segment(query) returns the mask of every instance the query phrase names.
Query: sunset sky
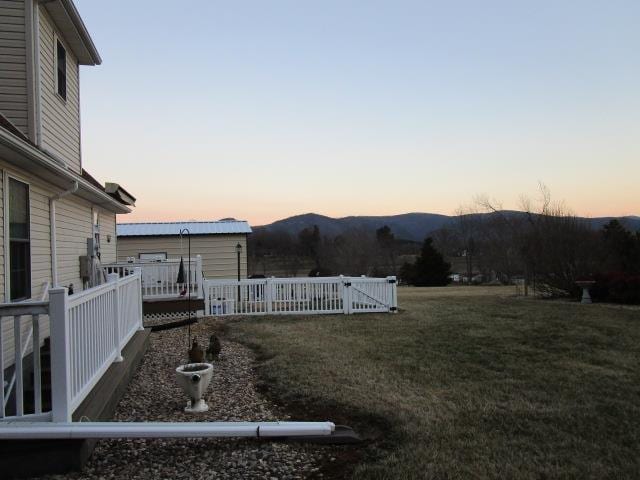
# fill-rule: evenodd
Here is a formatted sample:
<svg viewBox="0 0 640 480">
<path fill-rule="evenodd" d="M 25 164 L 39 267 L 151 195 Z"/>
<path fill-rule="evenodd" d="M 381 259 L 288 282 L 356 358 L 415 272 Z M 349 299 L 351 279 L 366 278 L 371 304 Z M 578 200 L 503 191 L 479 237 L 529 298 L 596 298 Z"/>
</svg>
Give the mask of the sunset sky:
<svg viewBox="0 0 640 480">
<path fill-rule="evenodd" d="M 103 66 L 81 68 L 83 166 L 102 181 L 118 181 L 138 199 L 136 211 L 119 221 L 137 221 L 240 218 L 257 225 L 295 214 L 314 212 L 331 216 L 392 214 L 418 211 L 450 214 L 480 193 L 502 200 L 504 208 L 516 208 L 521 194 L 535 195 L 538 182 L 546 183 L 556 200 L 563 200 L 578 214 L 592 216 L 640 214 L 640 1 L 461 1 L 239 0 L 219 1 L 75 0 L 103 59 Z"/>
</svg>

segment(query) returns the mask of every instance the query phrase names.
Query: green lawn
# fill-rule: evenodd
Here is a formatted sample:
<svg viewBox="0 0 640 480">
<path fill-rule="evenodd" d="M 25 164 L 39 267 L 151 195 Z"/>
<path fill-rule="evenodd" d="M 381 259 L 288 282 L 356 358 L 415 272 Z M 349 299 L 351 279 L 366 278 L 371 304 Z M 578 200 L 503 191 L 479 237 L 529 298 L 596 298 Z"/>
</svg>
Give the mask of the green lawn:
<svg viewBox="0 0 640 480">
<path fill-rule="evenodd" d="M 379 315 L 268 317 L 235 320 L 228 324 L 231 336 L 255 347 L 260 354 L 259 373 L 276 399 L 291 406 L 301 416 L 322 415 L 333 421 L 347 422 L 373 441 L 357 450 L 360 460 L 352 474 L 358 478 L 640 478 L 640 310 L 509 297 L 511 289 L 449 287 L 441 289 L 399 289 L 400 313 Z"/>
</svg>

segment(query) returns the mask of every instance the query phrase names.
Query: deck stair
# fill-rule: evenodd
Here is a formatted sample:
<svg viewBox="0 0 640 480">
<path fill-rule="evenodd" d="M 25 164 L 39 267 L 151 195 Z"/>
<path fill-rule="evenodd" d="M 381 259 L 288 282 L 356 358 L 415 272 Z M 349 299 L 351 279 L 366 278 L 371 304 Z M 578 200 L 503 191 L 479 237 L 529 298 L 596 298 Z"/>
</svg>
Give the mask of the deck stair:
<svg viewBox="0 0 640 480">
<path fill-rule="evenodd" d="M 51 401 L 51 355 L 50 338 L 45 338 L 43 346 L 40 351 L 41 373 L 41 384 L 42 406 L 42 411 L 50 411 L 52 406 Z M 29 373 L 29 381 L 26 385 L 24 391 L 24 403 L 25 413 L 35 413 L 35 405 L 34 401 L 35 395 L 35 384 L 34 373 L 33 369 Z"/>
</svg>

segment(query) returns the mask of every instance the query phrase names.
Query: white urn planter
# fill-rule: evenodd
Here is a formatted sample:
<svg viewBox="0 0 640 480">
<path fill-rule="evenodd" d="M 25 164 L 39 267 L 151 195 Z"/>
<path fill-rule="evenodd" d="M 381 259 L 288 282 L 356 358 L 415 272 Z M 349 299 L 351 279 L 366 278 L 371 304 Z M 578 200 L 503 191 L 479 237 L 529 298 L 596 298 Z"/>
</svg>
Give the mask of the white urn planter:
<svg viewBox="0 0 640 480">
<path fill-rule="evenodd" d="M 176 377 L 177 381 L 189 399 L 184 411 L 190 413 L 196 413 L 208 411 L 208 406 L 203 398 L 212 379 L 213 365 L 208 363 L 192 363 L 190 364 L 182 365 L 176 368 Z"/>
</svg>

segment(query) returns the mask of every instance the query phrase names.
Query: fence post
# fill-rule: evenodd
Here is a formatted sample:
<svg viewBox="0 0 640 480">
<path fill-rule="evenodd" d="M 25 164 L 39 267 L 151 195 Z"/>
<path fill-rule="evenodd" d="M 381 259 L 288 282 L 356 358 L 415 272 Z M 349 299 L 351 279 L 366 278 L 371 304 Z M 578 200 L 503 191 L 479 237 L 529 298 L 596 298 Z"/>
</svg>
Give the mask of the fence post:
<svg viewBox="0 0 640 480">
<path fill-rule="evenodd" d="M 350 277 L 343 277 L 343 275 L 340 275 L 341 281 L 342 294 L 343 306 L 343 313 L 348 315 L 351 314 L 351 287 L 350 289 L 351 284 Z"/>
<path fill-rule="evenodd" d="M 197 298 L 199 299 L 203 298 L 204 284 L 203 282 L 204 278 L 202 268 L 202 257 L 198 254 L 196 257 L 196 269 L 195 276 L 196 280 Z M 198 318 L 202 317 L 202 311 L 199 309 L 196 313 L 196 317 Z"/>
<path fill-rule="evenodd" d="M 113 300 L 113 307 L 114 335 L 114 347 L 116 355 L 113 362 L 122 362 L 123 360 L 120 347 L 120 308 L 119 289 L 118 282 L 119 276 L 116 272 L 108 275 L 107 282 L 113 284 L 114 291 Z"/>
<path fill-rule="evenodd" d="M 390 311 L 396 314 L 398 310 L 397 305 L 397 278 L 394 276 L 390 276 L 392 277 L 387 277 L 388 283 L 391 287 L 391 300 Z"/>
<path fill-rule="evenodd" d="M 69 333 L 69 319 L 67 299 L 67 287 L 57 287 L 49 290 L 49 313 L 51 348 L 51 364 L 52 412 L 52 421 L 66 423 L 72 420 L 71 405 L 72 401 L 71 394 L 70 356 Z"/>
<path fill-rule="evenodd" d="M 273 304 L 272 283 L 269 278 L 267 278 L 265 284 L 265 290 L 264 294 L 266 305 L 266 312 L 267 314 L 271 314 L 273 310 Z"/>
<path fill-rule="evenodd" d="M 196 270 L 195 274 L 197 293 L 197 298 L 201 298 L 203 285 L 202 259 L 201 255 L 196 255 Z"/>
<path fill-rule="evenodd" d="M 138 331 L 144 331 L 144 316 L 143 307 L 142 284 L 142 267 L 134 267 L 134 275 L 137 275 L 137 288 L 139 296 L 139 322 Z"/>
</svg>

